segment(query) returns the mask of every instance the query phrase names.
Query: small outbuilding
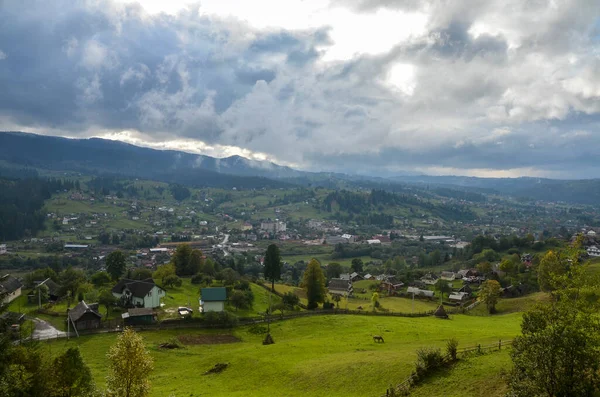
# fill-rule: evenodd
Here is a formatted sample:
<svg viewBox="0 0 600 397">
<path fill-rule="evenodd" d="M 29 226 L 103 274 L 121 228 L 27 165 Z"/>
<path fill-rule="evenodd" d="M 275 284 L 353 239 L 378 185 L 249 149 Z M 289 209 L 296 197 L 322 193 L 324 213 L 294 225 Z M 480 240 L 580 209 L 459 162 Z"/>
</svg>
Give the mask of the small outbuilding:
<svg viewBox="0 0 600 397">
<path fill-rule="evenodd" d="M 121 315 L 123 319 L 125 325 L 142 325 L 151 324 L 156 321 L 156 315 L 152 308 L 131 308 L 126 312 Z"/>
<path fill-rule="evenodd" d="M 98 311 L 98 304 L 87 304 L 83 300 L 72 309 L 68 311 L 68 319 L 77 331 L 92 329 L 96 329 L 101 327 L 101 315 Z"/>
<path fill-rule="evenodd" d="M 200 311 L 204 313 L 212 311 L 215 312 L 223 312 L 225 309 L 225 303 L 227 299 L 227 295 L 226 288 L 222 287 L 216 287 L 212 288 L 201 288 L 201 295 L 199 303 L 200 305 Z"/>
</svg>

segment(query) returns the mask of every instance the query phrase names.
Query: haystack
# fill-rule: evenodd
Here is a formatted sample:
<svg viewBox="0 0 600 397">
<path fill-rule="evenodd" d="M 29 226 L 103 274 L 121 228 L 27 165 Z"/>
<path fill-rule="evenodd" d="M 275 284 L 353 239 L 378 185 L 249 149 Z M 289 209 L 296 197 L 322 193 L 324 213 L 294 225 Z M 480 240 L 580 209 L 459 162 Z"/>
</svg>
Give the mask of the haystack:
<svg viewBox="0 0 600 397">
<path fill-rule="evenodd" d="M 438 318 L 448 319 L 449 318 L 443 306 L 444 305 L 439 305 L 435 312 L 434 311 L 434 316 Z"/>
</svg>

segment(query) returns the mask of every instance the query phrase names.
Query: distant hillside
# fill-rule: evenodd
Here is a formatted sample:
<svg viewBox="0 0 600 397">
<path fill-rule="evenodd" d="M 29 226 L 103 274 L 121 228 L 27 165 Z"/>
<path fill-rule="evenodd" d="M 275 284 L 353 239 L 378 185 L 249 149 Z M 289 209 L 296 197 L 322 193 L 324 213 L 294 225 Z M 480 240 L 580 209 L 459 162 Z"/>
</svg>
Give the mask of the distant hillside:
<svg viewBox="0 0 600 397">
<path fill-rule="evenodd" d="M 391 178 L 394 182 L 420 185 L 441 186 L 468 190 L 481 193 L 494 193 L 529 199 L 545 201 L 561 201 L 571 203 L 594 205 L 600 204 L 600 179 L 576 180 L 561 180 L 525 177 L 517 178 L 485 178 L 454 176 L 432 176 L 422 175 L 420 176 L 402 176 Z"/>
<path fill-rule="evenodd" d="M 181 183 L 197 186 L 253 188 L 268 187 L 286 187 L 291 185 L 287 182 L 268 179 L 262 176 L 272 174 L 293 175 L 293 170 L 270 163 L 250 160 L 237 156 L 221 159 L 175 151 L 165 151 L 139 147 L 121 142 L 101 139 L 71 139 L 14 132 L 0 132 L 0 160 L 12 164 L 24 167 L 51 170 L 67 170 L 85 173 L 118 175 Z"/>
</svg>

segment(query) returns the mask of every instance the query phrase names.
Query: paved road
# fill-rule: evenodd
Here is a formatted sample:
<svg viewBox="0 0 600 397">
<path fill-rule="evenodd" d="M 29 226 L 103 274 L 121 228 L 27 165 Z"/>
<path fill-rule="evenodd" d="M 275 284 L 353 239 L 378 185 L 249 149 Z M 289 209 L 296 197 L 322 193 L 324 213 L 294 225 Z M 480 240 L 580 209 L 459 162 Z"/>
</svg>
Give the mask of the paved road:
<svg viewBox="0 0 600 397">
<path fill-rule="evenodd" d="M 32 334 L 32 339 L 41 340 L 53 339 L 55 338 L 66 337 L 66 332 L 57 329 L 46 321 L 36 318 L 32 320 L 35 324 L 35 328 Z"/>
</svg>

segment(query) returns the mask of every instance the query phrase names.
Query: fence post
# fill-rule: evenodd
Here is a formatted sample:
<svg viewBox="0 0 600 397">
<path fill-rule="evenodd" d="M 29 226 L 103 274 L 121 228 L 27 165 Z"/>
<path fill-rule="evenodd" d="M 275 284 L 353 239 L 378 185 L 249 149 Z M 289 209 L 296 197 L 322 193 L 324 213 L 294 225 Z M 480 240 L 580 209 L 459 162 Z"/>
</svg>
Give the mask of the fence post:
<svg viewBox="0 0 600 397">
<path fill-rule="evenodd" d="M 499 350 L 501 350 L 502 342 L 503 341 L 499 340 Z"/>
<path fill-rule="evenodd" d="M 478 344 L 478 353 L 481 353 L 481 344 Z"/>
</svg>

